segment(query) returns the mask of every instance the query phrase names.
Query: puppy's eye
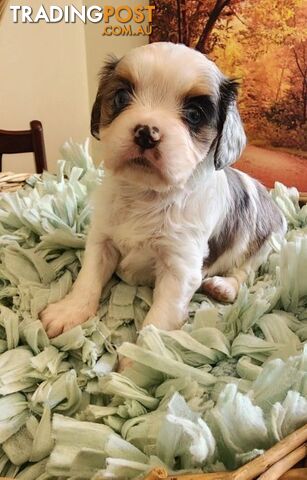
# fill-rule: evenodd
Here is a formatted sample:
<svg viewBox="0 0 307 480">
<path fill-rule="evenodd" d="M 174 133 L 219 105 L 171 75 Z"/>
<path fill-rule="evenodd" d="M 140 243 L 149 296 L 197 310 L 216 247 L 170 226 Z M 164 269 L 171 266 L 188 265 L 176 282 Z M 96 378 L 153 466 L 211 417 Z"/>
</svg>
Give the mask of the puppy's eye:
<svg viewBox="0 0 307 480">
<path fill-rule="evenodd" d="M 203 120 L 203 114 L 202 110 L 199 106 L 195 105 L 190 105 L 185 108 L 184 113 L 184 117 L 187 122 L 192 126 L 196 126 L 200 124 Z"/>
<path fill-rule="evenodd" d="M 206 125 L 210 126 L 214 124 L 215 120 L 215 106 L 213 101 L 209 95 L 200 95 L 193 97 L 187 97 L 184 101 L 182 108 L 182 118 L 193 132 L 197 133 L 199 129 Z"/>
<path fill-rule="evenodd" d="M 131 96 L 129 91 L 125 89 L 121 89 L 117 91 L 114 97 L 114 105 L 117 110 L 120 110 L 124 108 L 129 104 L 131 100 Z"/>
</svg>

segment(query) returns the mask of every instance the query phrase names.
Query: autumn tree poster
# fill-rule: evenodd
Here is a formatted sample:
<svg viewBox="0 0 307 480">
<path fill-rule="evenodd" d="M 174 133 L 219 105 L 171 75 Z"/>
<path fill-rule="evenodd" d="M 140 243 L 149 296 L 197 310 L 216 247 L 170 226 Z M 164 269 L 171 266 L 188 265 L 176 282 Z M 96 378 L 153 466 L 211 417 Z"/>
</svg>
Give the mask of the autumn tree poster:
<svg viewBox="0 0 307 480">
<path fill-rule="evenodd" d="M 307 8 L 307 2 L 303 0 L 156 0 L 151 3 L 156 6 L 151 41 L 168 41 L 184 43 L 206 54 L 215 61 L 224 73 L 239 80 L 241 85 L 239 100 L 239 106 L 247 134 L 249 143 L 242 157 L 236 166 L 262 181 L 267 187 L 272 187 L 277 179 L 289 186 L 295 185 L 301 192 L 307 192 Z"/>
</svg>

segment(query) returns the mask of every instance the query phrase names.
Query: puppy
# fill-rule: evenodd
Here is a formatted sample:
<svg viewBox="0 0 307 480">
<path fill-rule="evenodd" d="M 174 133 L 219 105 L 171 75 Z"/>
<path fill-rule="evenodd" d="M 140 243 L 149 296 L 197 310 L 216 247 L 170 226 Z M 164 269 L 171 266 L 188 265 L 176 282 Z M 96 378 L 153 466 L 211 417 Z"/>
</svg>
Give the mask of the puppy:
<svg viewBox="0 0 307 480">
<path fill-rule="evenodd" d="M 103 288 L 115 271 L 124 281 L 134 285 L 149 285 L 154 287 L 153 304 L 144 322 L 166 330 L 179 329 L 186 318 L 189 301 L 198 288 L 220 301 L 233 303 L 242 283 L 250 272 L 258 267 L 270 251 L 268 241 L 273 232 L 285 232 L 285 221 L 263 186 L 245 174 L 228 167 L 240 157 L 245 144 L 245 135 L 236 104 L 237 83 L 225 77 L 213 62 L 200 53 L 185 46 L 168 43 L 155 43 L 135 49 L 121 59 L 110 59 L 102 69 L 98 91 L 92 112 L 92 134 L 101 141 L 101 151 L 105 169 L 103 183 L 96 192 L 95 205 L 82 268 L 71 292 L 60 302 L 48 306 L 41 314 L 41 319 L 49 337 L 53 337 L 83 322 L 96 313 Z"/>
</svg>

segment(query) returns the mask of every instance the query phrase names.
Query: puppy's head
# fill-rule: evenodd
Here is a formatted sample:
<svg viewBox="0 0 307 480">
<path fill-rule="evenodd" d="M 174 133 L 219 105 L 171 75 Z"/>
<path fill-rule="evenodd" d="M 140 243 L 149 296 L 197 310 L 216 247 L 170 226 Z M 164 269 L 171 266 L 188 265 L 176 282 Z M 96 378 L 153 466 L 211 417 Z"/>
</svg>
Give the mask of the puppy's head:
<svg viewBox="0 0 307 480">
<path fill-rule="evenodd" d="M 98 92 L 93 108 L 91 130 L 93 135 L 100 140 L 105 167 L 114 174 L 148 188 L 160 191 L 175 187 L 183 187 L 199 163 L 213 160 L 216 170 L 221 169 L 235 161 L 240 155 L 245 143 L 245 135 L 236 105 L 237 84 L 223 76 L 215 64 L 200 53 L 185 46 L 168 43 L 156 43 L 137 48 L 119 60 L 111 58 L 102 69 Z"/>
</svg>

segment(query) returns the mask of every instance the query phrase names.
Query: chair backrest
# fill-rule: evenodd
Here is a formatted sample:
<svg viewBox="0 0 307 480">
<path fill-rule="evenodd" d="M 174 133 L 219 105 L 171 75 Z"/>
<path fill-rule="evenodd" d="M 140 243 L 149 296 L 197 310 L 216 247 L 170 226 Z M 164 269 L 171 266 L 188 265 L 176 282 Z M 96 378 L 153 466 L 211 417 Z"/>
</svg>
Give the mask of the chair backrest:
<svg viewBox="0 0 307 480">
<path fill-rule="evenodd" d="M 34 153 L 35 164 L 37 173 L 41 173 L 45 170 L 47 170 L 47 165 L 43 129 L 42 125 L 40 121 L 35 120 L 30 122 L 30 130 L 22 131 L 14 131 L 0 130 L 0 171 L 2 171 L 2 154 L 14 154 L 32 152 Z"/>
</svg>

